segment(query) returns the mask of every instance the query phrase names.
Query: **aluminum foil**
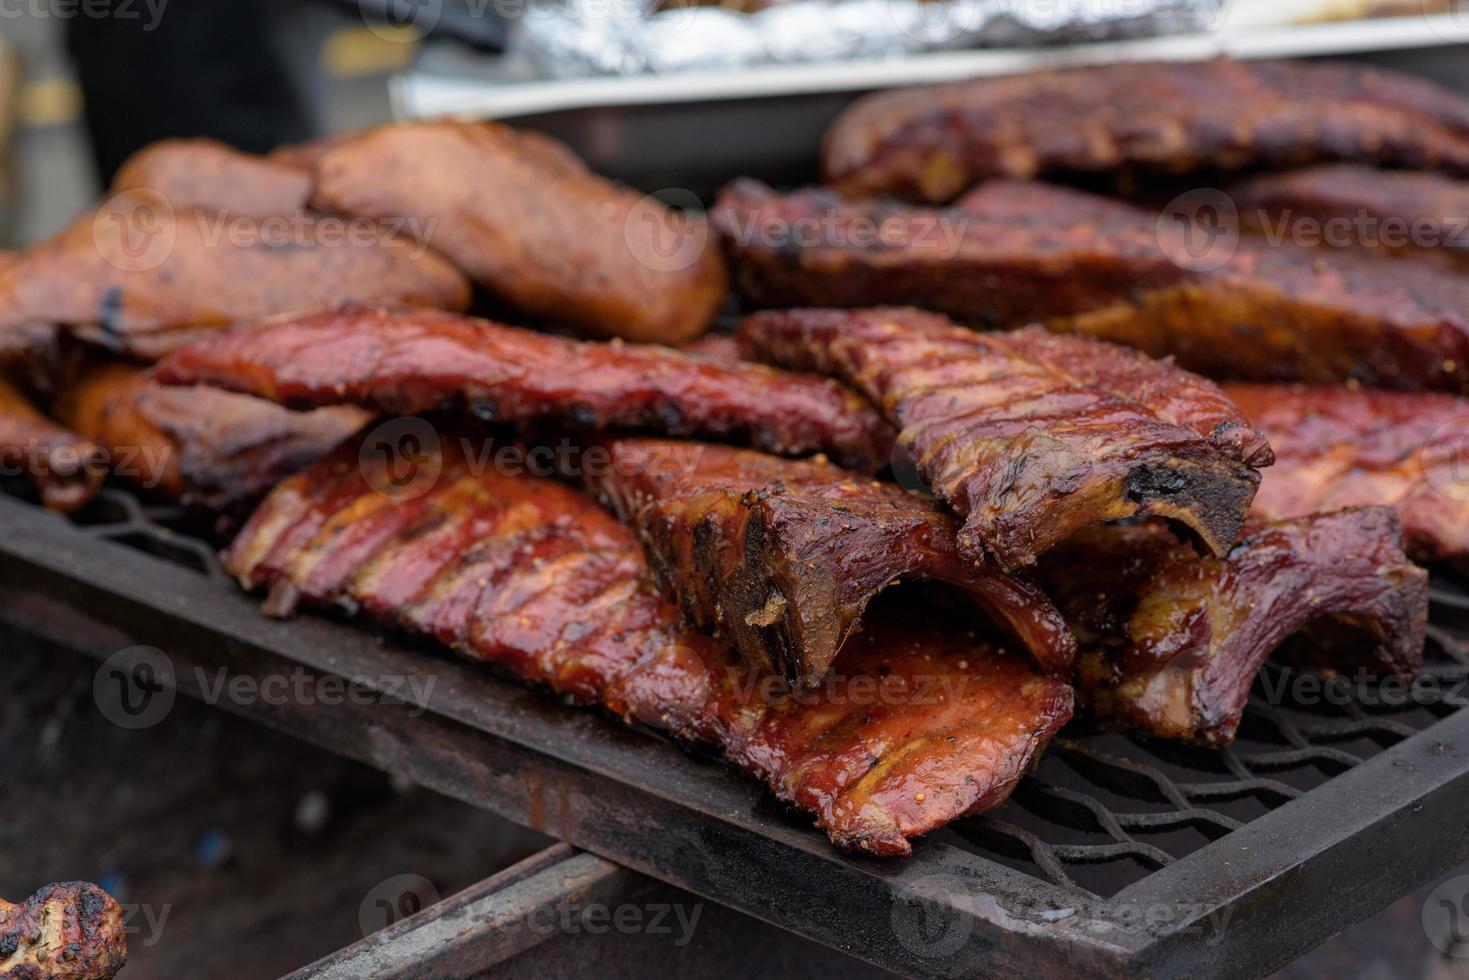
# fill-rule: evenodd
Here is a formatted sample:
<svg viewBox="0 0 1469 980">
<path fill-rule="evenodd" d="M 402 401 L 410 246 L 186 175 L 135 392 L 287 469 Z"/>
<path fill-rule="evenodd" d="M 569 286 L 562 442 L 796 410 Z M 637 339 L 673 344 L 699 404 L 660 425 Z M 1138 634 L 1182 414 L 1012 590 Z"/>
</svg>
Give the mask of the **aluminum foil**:
<svg viewBox="0 0 1469 980">
<path fill-rule="evenodd" d="M 552 0 L 527 7 L 513 43 L 547 78 L 645 74 L 864 58 L 894 57 L 916 52 L 999 46 L 1033 46 L 1211 31 L 1222 22 L 1227 0 L 786 0 L 749 14 L 715 7 L 680 7 L 650 13 L 640 0 Z"/>
</svg>

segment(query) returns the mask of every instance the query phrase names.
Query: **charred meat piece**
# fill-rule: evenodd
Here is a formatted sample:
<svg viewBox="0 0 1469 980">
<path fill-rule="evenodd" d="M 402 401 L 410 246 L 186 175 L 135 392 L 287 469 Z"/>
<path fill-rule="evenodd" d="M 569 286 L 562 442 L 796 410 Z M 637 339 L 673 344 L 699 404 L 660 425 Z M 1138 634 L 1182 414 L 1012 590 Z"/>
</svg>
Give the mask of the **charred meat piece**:
<svg viewBox="0 0 1469 980">
<path fill-rule="evenodd" d="M 849 196 L 889 195 L 933 203 L 952 200 L 972 184 L 989 178 L 1109 172 L 1131 169 L 1177 174 L 1201 170 L 1351 160 L 1469 175 L 1469 100 L 1428 82 L 1368 67 L 1338 63 L 1270 61 L 1246 62 L 1219 59 L 1203 63 L 1136 62 L 1058 70 L 880 93 L 858 101 L 834 122 L 825 139 L 824 168 L 828 180 Z"/>
<path fill-rule="evenodd" d="M 943 209 L 876 201 L 850 201 L 827 189 L 808 189 L 781 195 L 754 181 L 743 180 L 723 190 L 712 217 L 723 238 L 739 292 L 760 305 L 770 307 L 814 306 L 839 307 L 909 304 L 943 312 L 979 327 L 1011 326 L 1113 306 L 1143 291 L 1174 285 L 1190 275 L 1160 247 L 1156 221 L 1123 202 L 1031 182 L 1007 181 L 985 186 L 984 194 Z"/>
<path fill-rule="evenodd" d="M 1257 672 L 1269 655 L 1287 639 L 1304 630 L 1314 647 L 1311 658 L 1326 668 L 1396 675 L 1413 673 L 1421 664 L 1428 604 L 1427 575 L 1401 553 L 1398 520 L 1387 508 L 1366 507 L 1248 526 L 1247 536 L 1225 557 L 1198 557 L 1158 523 L 1090 529 L 1046 557 L 1041 574 L 1072 625 L 1080 643 L 1078 688 L 1094 716 L 1169 738 L 1215 745 L 1233 740 Z"/>
<path fill-rule="evenodd" d="M 593 174 L 565 146 L 546 137 L 491 123 L 424 122 L 385 126 L 337 143 L 322 155 L 317 168 L 316 206 L 323 210 L 390 221 L 415 221 L 421 239 L 443 253 L 486 289 L 524 311 L 572 325 L 593 336 L 675 344 L 704 332 L 724 298 L 728 280 L 703 218 L 684 214 Z"/>
<path fill-rule="evenodd" d="M 1350 506 L 1375 504 L 1393 507 L 1403 525 L 1406 552 L 1417 560 L 1469 567 L 1469 488 L 1462 469 L 1469 458 L 1469 401 L 1449 395 L 1362 390 L 1344 386 L 1256 385 L 1234 384 L 1224 388 L 1248 419 L 1268 435 L 1278 462 L 1265 475 L 1253 505 L 1255 515 L 1274 520 Z"/>
<path fill-rule="evenodd" d="M 604 503 L 639 531 L 661 586 L 695 626 L 717 629 L 747 661 L 771 667 L 796 686 L 816 686 L 860 628 L 863 614 L 873 597 L 901 581 L 931 580 L 954 587 L 1014 636 L 1044 671 L 1068 669 L 1075 642 L 1049 599 L 1030 582 L 1005 574 L 989 564 L 965 561 L 956 553 L 957 522 L 940 504 L 892 485 L 860 477 L 822 461 L 794 461 L 719 445 L 627 438 L 605 443 L 606 465 L 588 463 L 583 478 Z"/>
<path fill-rule="evenodd" d="M 127 963 L 126 922 L 116 901 L 95 884 L 74 881 L 47 885 L 18 905 L 0 900 L 0 978 L 19 980 L 111 980 Z"/>
<path fill-rule="evenodd" d="M 1363 165 L 1337 164 L 1251 178 L 1236 185 L 1231 192 L 1243 227 L 1296 242 L 1309 235 L 1311 241 L 1335 248 L 1354 246 L 1380 250 L 1385 254 L 1435 258 L 1462 269 L 1469 264 L 1469 183 L 1430 172 L 1387 171 Z"/>
<path fill-rule="evenodd" d="M 1236 539 L 1260 478 L 1255 468 L 1270 464 L 1269 446 L 1213 383 L 1129 350 L 1030 328 L 1006 334 L 978 334 L 931 313 L 894 308 L 855 311 L 801 310 L 755 314 L 740 325 L 739 338 L 747 353 L 793 369 L 822 371 L 844 379 L 877 403 L 900 430 L 899 445 L 913 457 L 921 476 L 965 521 L 958 538 L 960 554 L 977 562 L 990 555 L 1006 571 L 1033 564 L 1037 557 L 1084 526 L 1151 514 L 1175 521 L 1192 531 L 1210 552 L 1224 555 Z"/>
<path fill-rule="evenodd" d="M 136 191 L 160 195 L 176 212 L 197 209 L 221 213 L 226 221 L 238 218 L 262 219 L 299 213 L 305 210 L 312 191 L 312 173 L 308 169 L 250 154 L 209 139 L 168 139 L 148 145 L 131 156 L 118 171 L 110 188 L 113 193 Z"/>
<path fill-rule="evenodd" d="M 470 466 L 458 439 L 445 438 L 414 461 L 413 477 L 402 483 L 400 463 L 351 444 L 273 490 L 227 553 L 225 562 L 247 588 L 269 587 L 268 611 L 284 615 L 298 604 L 343 606 L 423 636 L 573 700 L 719 747 L 733 764 L 767 783 L 780 798 L 808 811 L 838 845 L 882 855 L 906 855 L 912 849 L 908 839 L 1001 802 L 1071 712 L 1070 683 L 1035 672 L 1021 659 L 931 623 L 873 622 L 847 646 L 843 674 L 815 692 L 792 692 L 776 674 L 742 664 L 718 640 L 679 627 L 677 610 L 658 595 L 636 536 L 588 497 L 561 483 Z"/>
<path fill-rule="evenodd" d="M 56 410 L 64 423 L 101 445 L 110 457 L 113 472 L 139 486 L 157 491 L 188 506 L 228 513 L 255 501 L 286 476 L 310 464 L 353 435 L 372 418 L 368 412 L 348 405 L 295 413 L 265 400 L 204 387 L 167 387 L 153 382 L 142 368 L 121 364 L 95 366 L 66 387 Z"/>
<path fill-rule="evenodd" d="M 142 357 L 156 357 L 189 340 L 235 321 L 353 301 L 463 309 L 470 299 L 468 282 L 449 264 L 420 245 L 382 232 L 366 240 L 334 230 L 322 235 L 318 216 L 298 215 L 280 222 L 249 222 L 242 230 L 220 213 L 174 209 L 155 192 L 129 192 L 115 196 L 52 239 L 36 245 L 0 273 L 0 337 L 39 324 L 59 324 L 111 349 Z"/>
<path fill-rule="evenodd" d="M 660 346 L 576 341 L 436 311 L 395 312 L 354 307 L 300 317 L 268 320 L 210 337 L 172 356 L 157 368 L 157 378 L 168 384 L 207 384 L 255 395 L 295 407 L 347 403 L 372 406 L 393 414 L 413 414 L 458 401 L 493 422 L 519 422 L 548 418 L 584 429 L 641 428 L 673 435 L 745 440 L 772 453 L 797 456 L 824 450 L 848 467 L 872 473 L 888 463 L 893 431 L 864 399 L 826 378 L 786 373 L 761 365 L 700 357 Z"/>
<path fill-rule="evenodd" d="M 7 474 L 24 475 L 35 484 L 46 507 L 62 513 L 74 512 L 95 498 L 107 473 L 107 455 L 90 441 L 59 427 L 40 413 L 21 392 L 4 381 L 0 381 L 0 464 Z"/>
</svg>

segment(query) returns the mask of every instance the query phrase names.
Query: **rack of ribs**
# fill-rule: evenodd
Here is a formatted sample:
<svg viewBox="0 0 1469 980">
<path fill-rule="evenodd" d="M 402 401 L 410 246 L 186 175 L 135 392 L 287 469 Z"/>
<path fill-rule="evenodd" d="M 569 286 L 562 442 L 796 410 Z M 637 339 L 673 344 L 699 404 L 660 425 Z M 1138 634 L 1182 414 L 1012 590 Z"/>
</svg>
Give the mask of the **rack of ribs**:
<svg viewBox="0 0 1469 980">
<path fill-rule="evenodd" d="M 1276 453 L 1276 465 L 1266 473 L 1253 505 L 1255 515 L 1272 520 L 1355 505 L 1379 504 L 1393 507 L 1403 525 L 1406 552 L 1417 560 L 1469 567 L 1469 489 L 1463 470 L 1469 455 L 1469 401 L 1445 394 L 1375 391 L 1335 385 L 1312 386 L 1233 384 L 1224 388 L 1252 423 L 1266 433 Z"/>
<path fill-rule="evenodd" d="M 31 247 L 0 273 L 0 336 L 45 325 L 61 325 L 95 343 L 137 357 L 152 358 L 237 320 L 351 302 L 464 309 L 470 301 L 470 285 L 456 269 L 421 245 L 379 229 L 366 238 L 346 233 L 339 219 L 306 214 L 250 222 L 241 229 L 227 213 L 175 208 L 155 192 L 130 191 L 114 196 L 51 239 Z"/>
<path fill-rule="evenodd" d="M 577 327 L 591 336 L 674 343 L 702 334 L 725 299 L 727 273 L 702 217 L 674 211 L 653 199 L 594 175 L 567 147 L 544 136 L 492 123 L 419 122 L 385 126 L 336 142 L 317 161 L 314 206 L 326 212 L 385 220 L 416 219 L 420 236 L 490 292 L 523 311 Z"/>
<path fill-rule="evenodd" d="M 243 218 L 262 219 L 300 213 L 306 209 L 312 191 L 313 173 L 307 168 L 247 153 L 211 139 L 168 139 L 149 144 L 129 157 L 118 170 L 109 189 L 112 194 L 131 191 L 159 195 L 176 211 L 199 209 L 223 213 L 228 219 Z"/>
<path fill-rule="evenodd" d="M 958 524 L 940 504 L 889 484 L 858 476 L 823 461 L 794 461 L 725 446 L 650 439 L 620 439 L 600 444 L 606 458 L 586 457 L 581 478 L 603 503 L 638 530 L 660 585 L 695 627 L 717 630 L 746 661 L 768 666 L 796 686 L 816 686 L 860 628 L 864 612 L 876 595 L 901 582 L 928 580 L 952 586 L 1016 639 L 1043 671 L 1068 670 L 1075 641 L 1050 600 L 1033 583 L 960 558 L 954 545 Z"/>
<path fill-rule="evenodd" d="M 96 496 L 107 473 L 107 458 L 102 449 L 84 438 L 61 428 L 41 414 L 20 391 L 0 380 L 0 464 L 7 474 L 24 475 L 36 486 L 46 507 L 59 512 L 71 513 L 81 508 Z"/>
<path fill-rule="evenodd" d="M 0 977 L 22 980 L 111 980 L 127 963 L 127 942 L 124 915 L 115 900 L 95 884 L 74 881 L 47 885 L 17 905 L 0 900 Z"/>
<path fill-rule="evenodd" d="M 370 413 L 352 406 L 329 407 L 309 412 L 293 412 L 267 401 L 206 387 L 167 387 L 151 381 L 143 369 L 124 363 L 92 366 L 64 388 L 55 410 L 61 422 L 104 447 L 115 474 L 185 505 L 229 515 L 254 502 L 286 476 L 315 461 L 358 431 L 372 418 Z"/>
<path fill-rule="evenodd" d="M 226 564 L 247 589 L 270 589 L 266 612 L 286 616 L 299 605 L 344 607 L 439 643 L 573 701 L 719 748 L 734 765 L 767 783 L 780 798 L 808 811 L 838 845 L 881 855 L 907 855 L 910 838 L 1002 802 L 1072 710 L 1068 680 L 1035 672 L 1024 660 L 937 622 L 916 625 L 908 618 L 872 620 L 843 653 L 843 671 L 814 692 L 791 690 L 777 674 L 745 664 L 713 637 L 680 627 L 678 611 L 658 594 L 636 536 L 585 494 L 556 481 L 474 466 L 461 438 L 445 438 L 408 458 L 370 452 L 354 442 L 282 483 L 269 495 L 225 555 Z"/>
<path fill-rule="evenodd" d="M 862 98 L 838 117 L 825 136 L 823 159 L 826 180 L 851 197 L 885 195 L 930 202 L 950 201 L 976 182 L 991 178 L 1103 173 L 1132 170 L 1170 174 L 1344 160 L 1469 174 L 1469 99 L 1419 79 L 1356 65 L 1337 63 L 1215 60 L 1202 63 L 1135 62 L 1047 71 L 881 93 Z"/>
<path fill-rule="evenodd" d="M 1094 717 L 1174 739 L 1218 746 L 1234 739 L 1254 679 L 1264 661 L 1286 640 L 1304 631 L 1308 646 L 1307 661 L 1335 671 L 1359 671 L 1364 675 L 1410 676 L 1421 664 L 1428 607 L 1427 574 L 1403 555 L 1396 516 L 1387 508 L 1365 507 L 1248 526 L 1247 536 L 1224 557 L 1198 556 L 1158 523 L 1088 529 L 1046 557 L 1041 575 L 1079 637 L 1077 689 Z"/>
<path fill-rule="evenodd" d="M 1223 238 L 1177 215 L 1158 215 L 1123 202 L 1029 181 L 997 181 L 982 185 L 947 209 L 843 201 L 822 190 L 781 196 L 743 184 L 726 193 L 715 219 L 745 238 L 727 237 L 739 286 L 760 305 L 915 303 L 980 327 L 1015 326 L 1040 320 L 1054 330 L 1132 346 L 1209 376 L 1269 380 L 1356 380 L 1376 386 L 1469 389 L 1469 281 L 1461 273 L 1422 262 L 1386 263 L 1354 250 L 1326 250 L 1218 229 Z M 780 248 L 778 234 L 798 219 L 813 222 L 814 231 L 796 244 Z M 891 239 L 859 245 L 850 228 L 887 228 Z M 929 227 L 951 229 L 955 245 L 934 247 Z"/>
<path fill-rule="evenodd" d="M 880 406 L 900 432 L 899 441 L 928 485 L 965 520 L 957 540 L 960 554 L 976 562 L 989 557 L 1007 571 L 1034 564 L 1038 556 L 1085 526 L 1151 514 L 1179 523 L 1214 554 L 1225 554 L 1235 541 L 1260 478 L 1256 468 L 1270 465 L 1270 447 L 1214 384 L 1171 365 L 1119 347 L 1031 328 L 1010 333 L 979 334 L 931 313 L 902 308 L 852 311 L 800 310 L 754 314 L 739 327 L 738 337 L 746 354 L 796 370 L 814 370 L 839 376 Z"/>
<path fill-rule="evenodd" d="M 335 311 L 265 320 L 211 336 L 173 355 L 157 367 L 156 378 L 167 384 L 209 384 L 299 407 L 347 403 L 369 406 L 394 414 L 415 414 L 459 402 L 484 419 L 507 423 L 550 419 L 582 430 L 642 428 L 664 434 L 745 441 L 772 453 L 800 456 L 822 450 L 847 467 L 873 473 L 890 462 L 892 428 L 859 396 L 829 379 L 784 372 L 761 365 L 689 354 L 657 345 L 579 341 L 426 309 L 401 313 L 352 306 Z"/>
<path fill-rule="evenodd" d="M 1352 246 L 1380 250 L 1382 254 L 1434 259 L 1451 265 L 1461 273 L 1469 262 L 1469 183 L 1431 172 L 1387 171 L 1364 165 L 1338 164 L 1250 178 L 1232 186 L 1231 193 L 1243 226 L 1264 234 L 1298 240 L 1307 232 L 1312 240 L 1336 248 Z"/>
</svg>

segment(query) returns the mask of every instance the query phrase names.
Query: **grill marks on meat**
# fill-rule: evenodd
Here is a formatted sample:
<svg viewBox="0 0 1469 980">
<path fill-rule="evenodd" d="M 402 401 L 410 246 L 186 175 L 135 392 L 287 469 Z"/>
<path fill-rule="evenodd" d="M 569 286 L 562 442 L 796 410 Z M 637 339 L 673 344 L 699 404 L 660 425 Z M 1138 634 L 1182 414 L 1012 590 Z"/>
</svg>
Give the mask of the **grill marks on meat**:
<svg viewBox="0 0 1469 980">
<path fill-rule="evenodd" d="M 24 473 L 37 488 L 46 507 L 64 513 L 75 512 L 95 497 L 106 475 L 106 455 L 100 448 L 84 438 L 57 426 L 34 408 L 22 393 L 5 382 L 0 380 L 0 459 L 7 471 Z"/>
<path fill-rule="evenodd" d="M 112 897 L 94 884 L 73 881 L 47 885 L 17 905 L 0 900 L 0 978 L 19 980 L 111 980 L 128 962 L 125 921 L 121 909 Z"/>
<path fill-rule="evenodd" d="M 756 314 L 742 324 L 738 336 L 748 353 L 794 369 L 813 369 L 839 376 L 872 399 L 901 430 L 898 443 L 912 455 L 923 478 L 965 521 L 958 538 L 960 553 L 976 562 L 989 555 L 1007 571 L 1034 563 L 1038 556 L 1085 526 L 1148 514 L 1167 518 L 1188 528 L 1214 554 L 1224 554 L 1236 539 L 1260 477 L 1254 468 L 1270 464 L 1270 449 L 1217 387 L 1201 378 L 1127 350 L 1030 328 L 1007 334 L 977 334 L 935 315 L 906 308 L 856 311 L 802 310 Z"/>
<path fill-rule="evenodd" d="M 409 415 L 453 403 L 464 403 L 480 416 L 504 423 L 549 418 L 583 429 L 647 429 L 677 436 L 698 436 L 748 442 L 772 453 L 797 456 L 824 450 L 848 467 L 872 473 L 888 463 L 893 431 L 862 398 L 828 379 L 785 373 L 765 366 L 690 355 L 656 345 L 582 342 L 434 311 L 392 312 L 360 308 L 271 320 L 216 335 L 175 354 L 157 368 L 158 379 L 169 384 L 210 384 L 296 406 L 353 403 Z"/>
<path fill-rule="evenodd" d="M 947 202 L 981 179 L 1137 169 L 1177 174 L 1201 170 L 1348 160 L 1469 174 L 1469 100 L 1425 81 L 1361 66 L 1312 62 L 1216 60 L 1203 63 L 1139 62 L 1059 70 L 881 93 L 860 100 L 838 118 L 826 135 L 823 163 L 828 180 L 849 196 L 889 195 L 922 201 Z"/>
<path fill-rule="evenodd" d="M 210 139 L 171 139 L 152 143 L 132 155 L 120 168 L 111 185 L 112 193 L 132 191 L 161 195 L 176 212 L 197 209 L 222 212 L 228 221 L 238 218 L 260 219 L 303 213 L 311 196 L 312 176 L 311 170 L 247 153 Z"/>
<path fill-rule="evenodd" d="M 497 665 L 529 683 L 719 748 L 736 766 L 767 782 L 779 797 L 811 813 L 837 844 L 884 855 L 909 854 L 909 838 L 1001 802 L 1070 713 L 1071 687 L 958 632 L 874 622 L 847 646 L 841 690 L 792 694 L 774 674 L 744 665 L 716 639 L 680 628 L 677 611 L 657 594 L 636 536 L 583 494 L 559 483 L 495 471 L 473 473 L 458 440 L 444 439 L 441 453 L 426 453 L 407 488 L 393 482 L 392 463 L 353 444 L 281 484 L 264 502 L 225 557 L 246 588 L 271 587 L 270 611 L 283 614 L 299 603 L 341 605 L 446 644 L 469 658 Z M 870 684 L 886 694 L 859 695 Z"/>
<path fill-rule="evenodd" d="M 1438 259 L 1462 270 L 1469 262 L 1469 183 L 1433 173 L 1389 171 L 1361 165 L 1337 164 L 1251 178 L 1236 185 L 1231 192 L 1244 226 L 1279 236 L 1308 228 L 1319 238 L 1330 230 L 1335 240 L 1325 242 L 1335 248 L 1351 245 L 1380 250 L 1386 254 Z"/>
<path fill-rule="evenodd" d="M 1246 538 L 1223 557 L 1198 557 L 1163 527 L 1154 523 L 1089 529 L 1046 558 L 1042 576 L 1074 628 L 1080 644 L 1078 687 L 1093 716 L 1173 739 L 1217 745 L 1233 740 L 1256 674 L 1268 656 L 1288 638 L 1305 630 L 1322 666 L 1338 670 L 1365 667 L 1376 673 L 1410 674 L 1421 664 L 1428 605 L 1426 572 L 1410 563 L 1399 547 L 1399 525 L 1390 509 L 1370 507 L 1251 525 Z"/>
<path fill-rule="evenodd" d="M 317 165 L 316 206 L 327 211 L 386 220 L 417 219 L 421 235 L 487 289 L 522 310 L 573 325 L 594 336 L 676 344 L 704 332 L 724 299 L 728 281 L 718 251 L 707 246 L 708 230 L 702 218 L 674 212 L 655 201 L 591 173 L 564 145 L 540 135 L 490 123 L 432 122 L 385 126 L 338 142 L 323 153 Z"/>
<path fill-rule="evenodd" d="M 310 464 L 353 435 L 373 417 L 367 412 L 349 405 L 295 413 L 265 400 L 204 387 L 166 387 L 151 380 L 143 370 L 127 364 L 98 365 L 67 386 L 56 409 L 63 422 L 103 446 L 119 476 L 185 504 L 228 514 L 257 500 L 286 476 Z"/>
<path fill-rule="evenodd" d="M 285 229 L 252 222 L 253 234 L 233 234 L 226 214 L 174 209 L 155 192 L 131 191 L 116 195 L 55 237 L 24 252 L 14 264 L 0 271 L 0 336 L 49 324 L 62 325 L 100 345 L 141 357 L 157 357 L 187 341 L 235 321 L 350 302 L 464 309 L 470 300 L 469 284 L 454 267 L 416 243 L 384 233 L 371 241 L 324 231 L 319 216 L 295 215 Z"/>
<path fill-rule="evenodd" d="M 1393 507 L 1402 523 L 1406 552 L 1417 560 L 1469 567 L 1469 487 L 1465 486 L 1461 470 L 1469 427 L 1469 401 L 1442 394 L 1374 391 L 1335 386 L 1233 384 L 1224 388 L 1252 423 L 1267 433 L 1278 461 L 1265 475 L 1253 505 L 1255 514 L 1273 520 L 1356 505 L 1378 504 Z"/>
<path fill-rule="evenodd" d="M 771 667 L 795 686 L 816 686 L 853 638 L 873 597 L 901 581 L 933 580 L 955 587 L 1019 641 L 1042 670 L 1065 670 L 1071 663 L 1075 642 L 1049 599 L 1031 583 L 959 557 L 955 544 L 957 521 L 939 504 L 887 484 L 859 477 L 822 461 L 793 461 L 723 446 L 631 438 L 605 443 L 609 463 L 584 477 L 603 502 L 640 532 L 660 585 L 697 627 L 718 630 L 747 661 Z"/>
</svg>

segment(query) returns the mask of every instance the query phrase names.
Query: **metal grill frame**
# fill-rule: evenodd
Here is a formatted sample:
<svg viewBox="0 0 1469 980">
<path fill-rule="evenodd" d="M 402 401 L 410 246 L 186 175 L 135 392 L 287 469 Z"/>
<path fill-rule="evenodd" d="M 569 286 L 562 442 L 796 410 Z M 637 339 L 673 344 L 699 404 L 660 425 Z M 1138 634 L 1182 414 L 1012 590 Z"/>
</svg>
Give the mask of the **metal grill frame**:
<svg viewBox="0 0 1469 980">
<path fill-rule="evenodd" d="M 202 697 L 189 667 L 257 679 L 295 669 L 372 684 L 373 679 L 413 673 L 436 675 L 437 685 L 423 702 L 324 705 L 223 703 L 235 713 L 558 837 L 566 842 L 882 966 L 914 976 L 959 976 L 1017 971 L 1096 976 L 1239 976 L 1265 973 L 1469 857 L 1469 711 L 1459 710 L 1248 823 L 1215 826 L 1220 837 L 1179 859 L 1157 854 L 1159 868 L 1107 898 L 1054 883 L 946 841 L 943 834 L 918 842 L 912 859 L 889 861 L 843 854 L 754 783 L 717 762 L 504 680 L 491 671 L 324 617 L 272 622 L 217 569 L 210 546 L 158 525 L 171 511 L 149 512 L 126 493 L 108 490 L 107 504 L 122 511 L 118 522 L 87 528 L 0 494 L 0 622 L 103 659 L 131 645 L 154 645 L 173 658 L 180 692 Z M 990 834 L 1029 846 L 1043 873 L 1066 873 L 1067 863 L 1137 856 L 1133 834 L 1154 825 L 1217 821 L 1191 805 L 1190 789 L 1141 764 L 1107 758 L 1173 801 L 1177 813 L 1117 813 L 1063 787 L 1033 785 L 1021 791 L 1051 795 L 1051 805 L 1085 809 L 1115 841 L 1109 845 L 1051 845 L 999 819 L 979 818 Z M 1064 737 L 1050 750 L 1086 764 L 1089 749 Z M 119 541 L 130 537 L 176 555 L 167 559 Z"/>
</svg>

